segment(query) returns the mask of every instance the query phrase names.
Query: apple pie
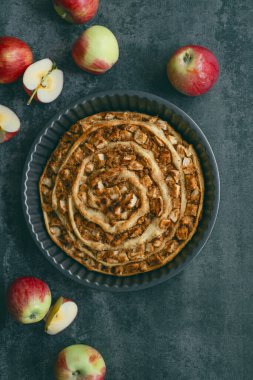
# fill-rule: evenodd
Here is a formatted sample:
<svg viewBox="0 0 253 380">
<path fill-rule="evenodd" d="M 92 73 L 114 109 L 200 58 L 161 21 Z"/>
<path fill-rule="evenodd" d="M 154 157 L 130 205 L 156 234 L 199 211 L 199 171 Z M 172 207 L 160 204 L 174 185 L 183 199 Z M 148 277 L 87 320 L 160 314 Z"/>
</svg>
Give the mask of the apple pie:
<svg viewBox="0 0 253 380">
<path fill-rule="evenodd" d="M 48 161 L 40 180 L 39 187 L 42 207 L 46 228 L 53 241 L 67 254 L 90 270 L 117 276 L 129 276 L 157 269 L 172 260 L 190 240 L 197 229 L 203 207 L 204 184 L 202 172 L 196 152 L 168 123 L 157 117 L 131 112 L 103 112 L 85 118 L 79 121 L 65 133 Z"/>
</svg>

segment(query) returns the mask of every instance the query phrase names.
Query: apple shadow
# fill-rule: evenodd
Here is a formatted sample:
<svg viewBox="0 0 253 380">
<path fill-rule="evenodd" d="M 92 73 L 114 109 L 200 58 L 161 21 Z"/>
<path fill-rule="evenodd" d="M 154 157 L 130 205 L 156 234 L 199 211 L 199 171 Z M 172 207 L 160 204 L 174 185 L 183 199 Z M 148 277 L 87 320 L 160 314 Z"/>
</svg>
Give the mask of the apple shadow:
<svg viewBox="0 0 253 380">
<path fill-rule="evenodd" d="M 0 284 L 0 307 L 1 311 L 0 316 L 0 331 L 2 331 L 5 327 L 7 316 L 6 298 L 5 291 L 5 287 L 2 281 Z"/>
<path fill-rule="evenodd" d="M 59 17 L 54 9 L 52 2 L 53 1 L 34 1 L 30 3 L 28 1 L 26 7 L 29 8 L 32 10 L 33 13 L 35 11 L 38 15 L 41 21 L 44 19 L 49 20 L 56 22 L 58 21 L 58 22 L 62 24 L 66 23 L 64 20 Z"/>
</svg>

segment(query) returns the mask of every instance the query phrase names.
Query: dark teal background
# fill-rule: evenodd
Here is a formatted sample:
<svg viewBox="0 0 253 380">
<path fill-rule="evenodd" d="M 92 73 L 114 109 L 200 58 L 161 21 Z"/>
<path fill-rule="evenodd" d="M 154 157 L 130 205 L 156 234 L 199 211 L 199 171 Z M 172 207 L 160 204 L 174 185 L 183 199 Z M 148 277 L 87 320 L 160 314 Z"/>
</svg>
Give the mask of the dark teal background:
<svg viewBox="0 0 253 380">
<path fill-rule="evenodd" d="M 53 364 L 58 351 L 72 343 L 84 343 L 94 346 L 102 353 L 107 364 L 107 380 L 249 380 L 253 378 L 252 338 L 253 301 L 252 297 L 253 279 L 253 230 L 252 161 L 253 139 L 252 95 L 253 77 L 252 63 L 253 17 L 251 1 L 208 0 L 146 0 L 140 1 L 102 0 L 98 15 L 93 23 L 108 26 L 117 36 L 120 47 L 120 60 L 112 70 L 103 76 L 96 77 L 80 71 L 72 61 L 70 54 L 71 44 L 85 27 L 66 24 L 56 15 L 49 0 L 2 0 L 0 4 L 0 35 L 10 35 L 22 38 L 32 47 L 35 60 L 50 57 L 63 69 L 65 77 L 63 94 L 50 105 L 34 104 L 26 106 L 27 98 L 20 83 L 0 86 L 0 104 L 11 107 L 20 117 L 22 124 L 21 133 L 11 142 L 0 145 L 0 380 L 51 380 Z M 201 127 L 209 140 L 217 158 L 221 177 L 221 202 L 219 216 L 211 238 L 200 255 L 187 269 L 165 284 L 142 292 L 126 294 L 109 294 L 85 288 L 64 277 L 45 259 L 34 244 L 26 226 L 22 212 L 20 191 L 23 165 L 31 144 L 38 132 L 56 112 L 84 95 L 109 89 L 131 89 L 152 92 L 171 101 L 188 113 Z M 47 281 L 55 298 L 61 295 L 72 298 L 79 304 L 78 319 L 65 332 L 53 337 L 43 334 L 43 324 L 20 326 L 5 313 L 4 299 L 5 289 L 11 280 L 20 275 L 35 275 Z M 168 57 L 177 47 L 187 44 L 201 44 L 209 48 L 216 54 L 221 66 L 220 80 L 209 93 L 197 98 L 188 98 L 176 92 L 167 81 L 165 68 Z"/>
</svg>

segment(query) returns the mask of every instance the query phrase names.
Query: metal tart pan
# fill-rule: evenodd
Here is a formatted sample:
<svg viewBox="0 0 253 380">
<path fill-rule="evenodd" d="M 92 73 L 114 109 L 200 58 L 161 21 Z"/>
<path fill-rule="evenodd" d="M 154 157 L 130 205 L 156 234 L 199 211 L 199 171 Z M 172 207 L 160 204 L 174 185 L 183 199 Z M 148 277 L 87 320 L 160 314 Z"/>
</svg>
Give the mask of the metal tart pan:
<svg viewBox="0 0 253 380">
<path fill-rule="evenodd" d="M 77 101 L 57 114 L 40 132 L 32 145 L 24 166 L 22 186 L 22 201 L 24 214 L 28 227 L 35 242 L 43 255 L 63 274 L 83 285 L 97 289 L 120 292 L 125 291 L 136 291 L 157 285 L 172 278 L 183 269 L 201 252 L 211 233 L 215 223 L 218 211 L 220 198 L 220 185 L 219 172 L 214 154 L 208 141 L 201 129 L 185 112 L 165 99 L 149 93 L 134 91 L 124 91 L 108 91 L 87 96 Z M 203 215 L 196 232 L 192 239 L 178 255 L 172 261 L 161 268 L 150 272 L 128 277 L 118 277 L 90 271 L 64 253 L 50 238 L 44 225 L 39 196 L 38 185 L 40 177 L 47 161 L 62 135 L 78 120 L 85 117 L 103 111 L 132 111 L 155 115 L 169 122 L 182 136 L 187 142 L 193 145 L 198 154 L 204 175 L 205 189 Z"/>
</svg>

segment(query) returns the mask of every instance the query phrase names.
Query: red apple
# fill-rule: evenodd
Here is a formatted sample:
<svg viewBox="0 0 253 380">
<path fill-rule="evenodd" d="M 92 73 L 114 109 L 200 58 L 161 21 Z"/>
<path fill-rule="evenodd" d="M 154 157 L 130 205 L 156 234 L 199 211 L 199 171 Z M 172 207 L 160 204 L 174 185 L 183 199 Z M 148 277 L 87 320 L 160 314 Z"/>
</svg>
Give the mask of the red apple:
<svg viewBox="0 0 253 380">
<path fill-rule="evenodd" d="M 117 61 L 119 57 L 119 49 L 117 40 L 113 33 L 107 28 L 103 26 L 95 25 L 85 30 L 78 39 L 77 39 L 72 48 L 72 56 L 76 64 L 82 69 L 90 73 L 95 74 L 103 74 L 113 66 Z"/>
<path fill-rule="evenodd" d="M 23 82 L 24 88 L 27 93 L 30 97 L 28 104 L 30 104 L 33 99 L 43 103 L 49 103 L 55 100 L 60 94 L 62 90 L 64 80 L 63 76 L 63 72 L 57 68 L 55 64 L 49 59 L 45 58 L 34 63 L 27 68 L 23 76 Z"/>
<path fill-rule="evenodd" d="M 211 51 L 204 47 L 195 45 L 183 46 L 174 53 L 169 60 L 167 66 L 167 75 L 172 85 L 180 92 L 187 95 L 192 96 L 200 95 L 206 92 L 214 85 L 218 78 L 219 74 L 219 65 L 217 60 Z"/>
<path fill-rule="evenodd" d="M 62 350 L 58 355 L 55 367 L 56 380 L 103 380 L 105 377 L 106 368 L 104 360 L 100 353 L 93 348 L 89 346 L 81 344 L 77 344 L 68 347 Z"/>
<path fill-rule="evenodd" d="M 18 117 L 12 110 L 5 106 L 1 105 L 0 106 L 0 143 L 2 143 L 10 140 L 11 139 L 19 132 L 20 128 L 20 121 Z"/>
<path fill-rule="evenodd" d="M 37 278 L 33 277 L 19 277 L 9 286 L 7 294 L 7 304 L 9 311 L 14 318 L 18 321 L 24 324 L 28 324 L 38 322 L 44 318 L 48 311 L 50 307 L 51 303 L 51 293 L 49 288 L 47 284 L 41 280 Z"/>
<path fill-rule="evenodd" d="M 11 83 L 15 81 L 23 74 L 25 70 L 33 61 L 33 57 L 32 52 L 29 46 L 24 42 L 18 38 L 5 36 L 6 37 L 0 37 L 0 83 L 4 84 L 7 83 Z"/>
<path fill-rule="evenodd" d="M 86 23 L 92 19 L 93 19 L 97 12 L 99 5 L 99 0 L 53 0 L 53 4 L 56 11 L 62 18 L 69 22 L 77 24 L 81 24 Z"/>
</svg>

